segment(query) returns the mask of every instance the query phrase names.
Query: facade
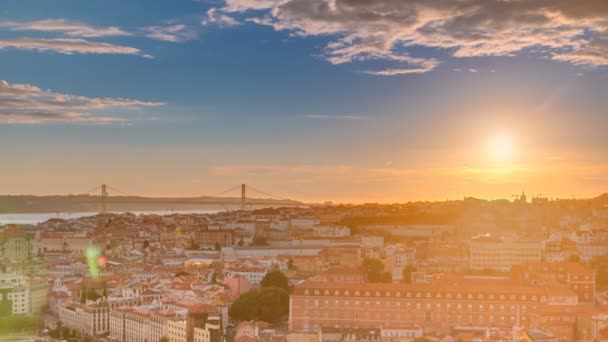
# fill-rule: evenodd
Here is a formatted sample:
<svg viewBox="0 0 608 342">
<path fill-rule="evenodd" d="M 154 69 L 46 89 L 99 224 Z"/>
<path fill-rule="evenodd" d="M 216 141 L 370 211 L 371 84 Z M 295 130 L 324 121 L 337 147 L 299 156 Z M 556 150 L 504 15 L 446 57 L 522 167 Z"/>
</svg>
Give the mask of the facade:
<svg viewBox="0 0 608 342">
<path fill-rule="evenodd" d="M 416 248 L 404 248 L 404 249 L 396 251 L 393 255 L 388 257 L 388 259 L 384 264 L 390 266 L 387 271 L 391 272 L 392 276 L 392 280 L 395 282 L 403 281 L 403 272 L 406 267 L 410 266 L 410 267 L 414 266 Z"/>
<path fill-rule="evenodd" d="M 59 307 L 59 317 L 64 326 L 79 335 L 84 336 L 98 336 L 110 332 L 110 306 L 104 301 L 85 304 L 70 302 L 69 301 L 62 303 Z"/>
<path fill-rule="evenodd" d="M 30 236 L 23 232 L 18 228 L 10 227 L 0 234 L 0 257 L 5 257 L 10 259 L 15 262 L 22 262 L 28 260 L 31 254 Z"/>
<path fill-rule="evenodd" d="M 48 306 L 49 286 L 45 281 L 39 280 L 30 280 L 29 284 L 30 306 L 30 312 L 35 314 L 42 312 L 44 308 Z"/>
<path fill-rule="evenodd" d="M 223 247 L 230 246 L 234 246 L 234 232 L 231 230 L 212 230 L 204 229 L 202 230 L 198 230 L 193 233 L 193 238 L 194 242 L 200 246 L 209 247 L 213 247 L 217 244 Z"/>
<path fill-rule="evenodd" d="M 260 284 L 262 280 L 268 272 L 267 268 L 253 267 L 246 268 L 237 268 L 226 270 L 225 274 L 230 277 L 242 277 L 246 278 L 249 284 L 253 285 Z"/>
<path fill-rule="evenodd" d="M 321 283 L 307 281 L 295 287 L 290 297 L 290 306 L 289 327 L 291 331 L 302 332 L 316 332 L 322 327 L 363 328 L 381 328 L 389 330 L 408 330 L 413 326 L 430 327 L 448 330 L 455 327 L 511 327 L 517 324 L 524 327 L 529 326 L 532 315 L 546 307 L 557 305 L 562 311 L 568 306 L 574 306 L 578 303 L 576 294 L 567 288 L 558 286 L 536 287 L 528 286 L 509 280 L 460 278 L 455 280 L 445 279 L 428 284 L 389 284 Z"/>
<path fill-rule="evenodd" d="M 510 271 L 512 266 L 525 263 L 541 261 L 541 243 L 536 241 L 531 242 L 523 241 L 506 241 L 500 238 L 494 237 L 482 236 L 471 240 L 470 249 L 470 269 L 478 271 L 491 270 L 506 272 Z"/>
<path fill-rule="evenodd" d="M 316 218 L 294 218 L 290 220 L 290 227 L 293 229 L 311 229 L 315 226 L 320 224 L 320 219 Z"/>
<path fill-rule="evenodd" d="M 26 277 L 16 273 L 0 273 L 0 315 L 13 315 L 26 314 L 30 312 L 30 303 L 29 282 Z"/>
<path fill-rule="evenodd" d="M 593 303 L 595 299 L 595 272 L 580 263 L 572 262 L 543 262 L 539 263 L 534 263 L 519 265 L 514 267 L 512 273 L 513 278 L 524 281 L 530 284 L 538 286 L 542 286 L 546 284 L 557 283 L 563 284 L 577 294 L 579 303 Z"/>
</svg>

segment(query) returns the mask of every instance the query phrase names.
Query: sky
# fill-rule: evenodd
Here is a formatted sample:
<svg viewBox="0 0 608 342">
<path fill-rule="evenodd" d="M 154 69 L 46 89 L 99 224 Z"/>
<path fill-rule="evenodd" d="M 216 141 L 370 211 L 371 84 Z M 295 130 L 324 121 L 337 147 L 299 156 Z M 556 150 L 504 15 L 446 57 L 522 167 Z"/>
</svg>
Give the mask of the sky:
<svg viewBox="0 0 608 342">
<path fill-rule="evenodd" d="M 146 196 L 196 196 L 216 194 L 243 182 L 278 197 L 308 201 L 369 202 L 460 199 L 464 197 L 507 198 L 524 191 L 530 196 L 571 198 L 596 196 L 608 190 L 608 2 L 602 0 L 368 0 L 118 0 L 72 1 L 3 0 L 0 9 L 0 194 L 82 194 L 104 182 L 128 194 Z"/>
</svg>

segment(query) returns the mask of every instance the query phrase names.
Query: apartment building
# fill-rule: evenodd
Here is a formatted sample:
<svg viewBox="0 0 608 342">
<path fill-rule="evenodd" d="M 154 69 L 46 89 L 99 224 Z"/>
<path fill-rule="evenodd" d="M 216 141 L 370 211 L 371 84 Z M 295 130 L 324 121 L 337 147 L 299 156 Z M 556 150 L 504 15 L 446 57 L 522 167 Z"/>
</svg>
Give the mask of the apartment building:
<svg viewBox="0 0 608 342">
<path fill-rule="evenodd" d="M 511 327 L 517 324 L 524 327 L 529 326 L 531 315 L 548 306 L 557 305 L 563 310 L 578 303 L 576 293 L 563 286 L 532 287 L 512 280 L 459 278 L 438 280 L 429 284 L 363 283 L 332 283 L 307 281 L 295 287 L 290 297 L 290 306 L 289 327 L 291 331 L 302 332 L 314 332 L 323 327 L 366 328 L 409 329 L 413 326 L 430 327 L 448 330 L 454 327 Z"/>
<path fill-rule="evenodd" d="M 29 282 L 27 278 L 22 275 L 11 272 L 9 273 L 0 273 L 0 315 L 13 315 L 26 314 L 30 312 L 30 301 Z"/>
<path fill-rule="evenodd" d="M 506 272 L 510 271 L 512 266 L 525 263 L 534 262 L 540 262 L 542 247 L 540 241 L 510 241 L 499 237 L 489 236 L 480 236 L 472 239 L 470 245 L 470 269 L 479 271 L 486 270 L 492 270 Z"/>
</svg>

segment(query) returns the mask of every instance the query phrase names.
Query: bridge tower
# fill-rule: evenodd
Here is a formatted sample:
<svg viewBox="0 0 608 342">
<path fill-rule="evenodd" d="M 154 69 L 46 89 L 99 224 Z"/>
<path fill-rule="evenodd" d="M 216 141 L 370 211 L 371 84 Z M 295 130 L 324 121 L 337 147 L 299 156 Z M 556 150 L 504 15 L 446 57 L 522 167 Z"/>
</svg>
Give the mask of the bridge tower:
<svg viewBox="0 0 608 342">
<path fill-rule="evenodd" d="M 107 191 L 107 186 L 106 184 L 102 184 L 101 187 L 101 206 L 102 204 L 101 212 L 104 213 L 107 211 L 107 202 L 109 198 L 109 194 Z"/>
<path fill-rule="evenodd" d="M 241 184 L 241 210 L 245 210 L 246 208 L 246 184 Z"/>
</svg>

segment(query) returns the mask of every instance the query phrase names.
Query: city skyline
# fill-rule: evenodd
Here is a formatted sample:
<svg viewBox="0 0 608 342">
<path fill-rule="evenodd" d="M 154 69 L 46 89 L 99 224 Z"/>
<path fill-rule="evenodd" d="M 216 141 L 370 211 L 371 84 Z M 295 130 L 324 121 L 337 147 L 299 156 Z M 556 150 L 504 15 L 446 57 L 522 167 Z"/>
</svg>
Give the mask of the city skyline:
<svg viewBox="0 0 608 342">
<path fill-rule="evenodd" d="M 232 0 L 154 2 L 93 1 L 76 5 L 64 0 L 46 6 L 30 1 L 7 1 L 0 10 L 0 111 L 0 194 L 77 194 L 104 182 L 129 193 L 144 196 L 206 196 L 240 183 L 253 184 L 272 193 L 304 201 L 367 202 L 461 199 L 464 195 L 492 199 L 522 193 L 564 198 L 598 196 L 608 190 L 607 116 L 608 4 L 603 1 L 512 1 L 415 1 L 407 4 L 397 1 L 262 1 Z"/>
</svg>

